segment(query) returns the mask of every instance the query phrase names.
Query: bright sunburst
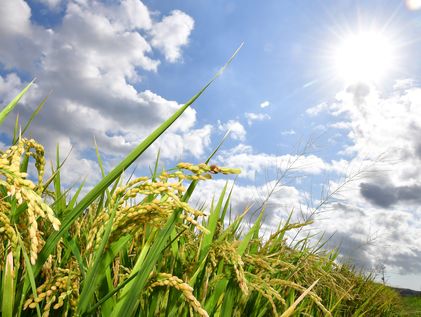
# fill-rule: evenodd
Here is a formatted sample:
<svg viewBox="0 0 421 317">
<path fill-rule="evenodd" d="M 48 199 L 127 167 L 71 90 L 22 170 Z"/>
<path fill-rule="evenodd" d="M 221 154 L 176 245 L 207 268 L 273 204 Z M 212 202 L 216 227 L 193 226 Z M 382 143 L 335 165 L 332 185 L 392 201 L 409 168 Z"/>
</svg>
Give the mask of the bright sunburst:
<svg viewBox="0 0 421 317">
<path fill-rule="evenodd" d="M 364 81 L 365 82 L 374 82 L 383 79 L 394 66 L 395 56 L 395 48 L 391 40 L 384 35 L 380 33 L 372 31 L 368 31 L 350 35 L 344 38 L 337 48 L 334 54 L 335 71 L 337 76 L 348 82 Z"/>
</svg>

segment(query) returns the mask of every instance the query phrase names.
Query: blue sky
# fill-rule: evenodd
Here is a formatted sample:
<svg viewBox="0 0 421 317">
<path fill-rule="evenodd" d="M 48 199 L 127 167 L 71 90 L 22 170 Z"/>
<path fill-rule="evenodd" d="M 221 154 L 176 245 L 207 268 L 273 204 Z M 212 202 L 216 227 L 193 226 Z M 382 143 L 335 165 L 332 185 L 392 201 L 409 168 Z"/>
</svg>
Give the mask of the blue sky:
<svg viewBox="0 0 421 317">
<path fill-rule="evenodd" d="M 228 69 L 138 163 L 138 173 L 146 172 L 160 147 L 163 165 L 169 166 L 180 160 L 202 162 L 228 130 L 232 133 L 215 160 L 218 164 L 241 168 L 243 172 L 236 182 L 232 208 L 238 213 L 249 203 L 263 201 L 270 190 L 275 190 L 268 203 L 265 227 L 268 232 L 294 209 L 298 218 L 312 215 L 315 219 L 313 230 L 333 236 L 329 243 L 333 247 L 341 244 L 342 259 L 370 269 L 381 263 L 386 265 L 387 280 L 394 285 L 419 289 L 421 285 L 421 197 L 421 64 L 419 60 L 421 33 L 421 5 L 418 0 L 369 1 L 153 1 L 17 0 L 0 4 L 0 60 L 0 103 L 5 104 L 32 78 L 37 77 L 36 84 L 16 111 L 25 119 L 48 92 L 53 91 L 44 110 L 34 123 L 32 134 L 45 145 L 48 154 L 53 158 L 55 145 L 59 143 L 63 153 L 73 149 L 63 176 L 68 185 L 88 177 L 88 187 L 100 178 L 93 153 L 93 137 L 97 140 L 108 169 L 178 107 L 194 95 L 243 42 L 243 48 Z M 226 180 L 218 179 L 202 185 L 198 197 L 207 200 L 221 189 Z M 13 125 L 13 117 L 1 128 L 2 141 L 6 144 Z M 278 183 L 279 171 L 290 168 L 288 176 Z M 330 200 L 314 213 L 314 207 L 326 198 Z M 345 45 L 347 49 L 339 55 L 338 50 Z"/>
</svg>

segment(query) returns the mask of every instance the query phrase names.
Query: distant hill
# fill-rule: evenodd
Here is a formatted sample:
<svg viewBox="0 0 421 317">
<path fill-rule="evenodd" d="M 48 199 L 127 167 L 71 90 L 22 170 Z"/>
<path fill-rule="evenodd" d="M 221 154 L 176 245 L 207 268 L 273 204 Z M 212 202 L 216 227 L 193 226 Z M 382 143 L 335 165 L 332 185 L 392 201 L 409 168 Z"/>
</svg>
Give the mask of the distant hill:
<svg viewBox="0 0 421 317">
<path fill-rule="evenodd" d="M 397 291 L 401 296 L 421 296 L 421 291 L 417 291 L 409 289 L 402 288 L 398 288 L 394 287 L 392 288 Z"/>
</svg>

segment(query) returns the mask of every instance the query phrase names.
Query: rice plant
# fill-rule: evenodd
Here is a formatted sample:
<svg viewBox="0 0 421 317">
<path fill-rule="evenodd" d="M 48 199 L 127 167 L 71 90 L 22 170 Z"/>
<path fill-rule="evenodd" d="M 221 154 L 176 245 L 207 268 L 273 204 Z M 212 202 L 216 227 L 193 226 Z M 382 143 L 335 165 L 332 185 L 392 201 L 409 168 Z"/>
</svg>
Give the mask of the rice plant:
<svg viewBox="0 0 421 317">
<path fill-rule="evenodd" d="M 1 316 L 248 316 L 396 316 L 399 312 L 399 297 L 389 287 L 374 283 L 371 278 L 357 273 L 350 267 L 336 263 L 337 252 L 326 252 L 312 246 L 307 238 L 290 245 L 286 238 L 287 233 L 309 223 L 292 223 L 288 218 L 266 239 L 262 238 L 261 225 L 264 209 L 248 231 L 244 225 L 247 210 L 225 225 L 232 192 L 226 185 L 208 210 L 197 210 L 188 202 L 198 182 L 211 181 L 215 174 L 227 175 L 241 173 L 238 169 L 211 165 L 212 155 L 204 162 L 196 164 L 180 163 L 170 170 L 160 169 L 157 162 L 152 175 L 122 181 L 122 174 L 204 91 L 212 81 L 153 132 L 82 198 L 82 184 L 71 198 L 67 196 L 68 190 L 61 187 L 60 171 L 62 164 L 57 150 L 57 162 L 50 178 L 44 179 L 45 159 L 42 145 L 16 131 L 12 145 L 0 153 L 0 224 Z M 30 84 L 0 114 L 0 124 L 28 89 Z M 37 178 L 28 177 L 28 164 L 34 164 L 37 171 Z M 30 121 L 22 131 L 27 131 Z"/>
</svg>

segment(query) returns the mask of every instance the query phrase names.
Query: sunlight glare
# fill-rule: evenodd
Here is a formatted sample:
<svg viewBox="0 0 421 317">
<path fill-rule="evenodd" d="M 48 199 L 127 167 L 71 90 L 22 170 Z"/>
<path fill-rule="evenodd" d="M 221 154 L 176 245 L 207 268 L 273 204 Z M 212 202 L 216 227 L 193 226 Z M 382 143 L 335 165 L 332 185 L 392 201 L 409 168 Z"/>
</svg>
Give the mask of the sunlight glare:
<svg viewBox="0 0 421 317">
<path fill-rule="evenodd" d="M 421 0 L 406 0 L 406 5 L 408 9 L 413 10 L 420 10 L 421 8 Z"/>
<path fill-rule="evenodd" d="M 394 58 L 393 46 L 389 40 L 383 34 L 375 32 L 362 32 L 364 33 L 353 34 L 344 39 L 343 43 L 340 44 L 335 53 L 335 66 L 337 75 L 347 82 L 354 82 L 359 81 L 370 82 L 377 81 L 383 78 L 392 67 Z"/>
</svg>

